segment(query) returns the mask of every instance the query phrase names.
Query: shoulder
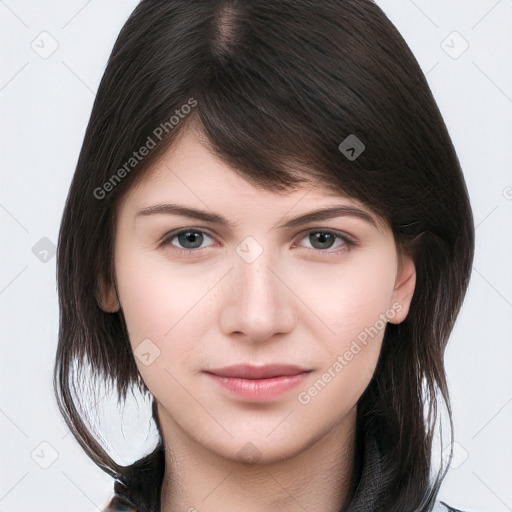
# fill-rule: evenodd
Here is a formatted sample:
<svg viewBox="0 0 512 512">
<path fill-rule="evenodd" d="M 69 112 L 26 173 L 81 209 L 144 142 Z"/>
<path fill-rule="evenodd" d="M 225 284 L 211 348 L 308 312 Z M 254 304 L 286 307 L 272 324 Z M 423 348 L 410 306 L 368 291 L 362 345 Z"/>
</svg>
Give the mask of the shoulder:
<svg viewBox="0 0 512 512">
<path fill-rule="evenodd" d="M 451 507 L 445 503 L 443 502 L 438 501 L 432 511 L 433 512 L 465 512 L 458 509 Z"/>
<path fill-rule="evenodd" d="M 115 495 L 111 500 L 105 509 L 102 510 L 102 512 L 137 512 L 140 510 L 137 508 L 122 497 L 117 495 Z"/>
<path fill-rule="evenodd" d="M 164 449 L 161 441 L 152 452 L 139 460 L 128 466 L 124 467 L 114 482 L 114 493 L 108 505 L 102 512 L 136 512 L 154 510 L 159 510 L 160 506 L 160 498 L 161 486 L 165 469 L 165 464 Z"/>
</svg>

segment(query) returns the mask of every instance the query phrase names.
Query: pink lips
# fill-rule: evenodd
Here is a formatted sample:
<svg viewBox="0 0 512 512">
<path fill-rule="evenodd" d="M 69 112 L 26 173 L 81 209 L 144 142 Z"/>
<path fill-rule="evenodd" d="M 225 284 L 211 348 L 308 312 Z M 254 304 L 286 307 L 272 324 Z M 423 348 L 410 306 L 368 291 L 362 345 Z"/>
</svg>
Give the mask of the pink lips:
<svg viewBox="0 0 512 512">
<path fill-rule="evenodd" d="M 255 401 L 261 401 L 270 399 L 278 396 L 293 388 L 305 380 L 311 371 L 292 365 L 272 364 L 259 367 L 247 364 L 238 364 L 230 366 L 206 371 L 205 373 L 213 380 L 233 394 L 246 400 Z"/>
</svg>

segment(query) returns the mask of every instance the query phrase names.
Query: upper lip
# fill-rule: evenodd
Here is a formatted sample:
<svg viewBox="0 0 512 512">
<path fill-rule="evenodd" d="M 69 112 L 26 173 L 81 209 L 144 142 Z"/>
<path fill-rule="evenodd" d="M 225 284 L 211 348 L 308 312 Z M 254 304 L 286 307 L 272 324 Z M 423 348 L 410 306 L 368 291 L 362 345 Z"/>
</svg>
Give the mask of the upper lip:
<svg viewBox="0 0 512 512">
<path fill-rule="evenodd" d="M 250 364 L 236 364 L 230 366 L 214 369 L 207 370 L 207 373 L 211 373 L 218 376 L 225 377 L 251 379 L 257 379 L 295 375 L 310 371 L 295 365 L 279 364 L 270 364 L 262 366 L 257 366 Z"/>
</svg>

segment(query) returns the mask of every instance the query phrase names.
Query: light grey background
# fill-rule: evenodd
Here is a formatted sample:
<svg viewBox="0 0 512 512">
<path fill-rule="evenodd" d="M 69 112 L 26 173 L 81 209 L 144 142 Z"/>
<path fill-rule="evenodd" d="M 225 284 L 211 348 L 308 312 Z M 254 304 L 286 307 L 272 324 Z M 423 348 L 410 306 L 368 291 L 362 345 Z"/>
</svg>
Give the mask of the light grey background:
<svg viewBox="0 0 512 512">
<path fill-rule="evenodd" d="M 0 102 L 1 193 L 0 198 L 1 257 L 0 292 L 1 319 L 0 468 L 0 512 L 100 511 L 112 493 L 112 481 L 87 458 L 66 427 L 55 406 L 51 380 L 58 329 L 58 309 L 55 285 L 55 260 L 52 249 L 57 240 L 60 219 L 95 94 L 108 57 L 119 30 L 138 1 L 132 0 L 64 0 L 58 1 L 0 0 L 1 45 Z M 512 512 L 512 393 L 511 358 L 512 274 L 509 261 L 512 253 L 512 55 L 512 0 L 381 0 L 377 2 L 400 30 L 424 70 L 455 144 L 468 184 L 477 228 L 475 265 L 469 291 L 446 354 L 455 424 L 456 448 L 452 466 L 439 496 L 451 505 L 472 512 Z M 149 417 L 126 419 L 124 431 L 133 455 L 152 446 L 152 437 L 145 438 Z M 121 452 L 127 448 L 121 443 L 115 449 Z"/>
</svg>

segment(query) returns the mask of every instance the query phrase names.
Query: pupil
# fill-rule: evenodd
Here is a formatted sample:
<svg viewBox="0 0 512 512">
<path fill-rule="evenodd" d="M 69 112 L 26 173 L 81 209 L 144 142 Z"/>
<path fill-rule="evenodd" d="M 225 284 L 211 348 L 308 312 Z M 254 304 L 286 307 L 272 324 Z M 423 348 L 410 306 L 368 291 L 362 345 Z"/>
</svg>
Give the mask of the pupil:
<svg viewBox="0 0 512 512">
<path fill-rule="evenodd" d="M 317 248 L 322 249 L 330 248 L 334 241 L 334 237 L 331 233 L 317 232 L 310 235 L 310 241 L 313 247 Z"/>
<path fill-rule="evenodd" d="M 201 245 L 203 236 L 199 233 L 195 232 L 183 232 L 178 235 L 179 240 L 180 244 L 186 248 L 191 248 L 189 249 L 197 248 Z"/>
</svg>

